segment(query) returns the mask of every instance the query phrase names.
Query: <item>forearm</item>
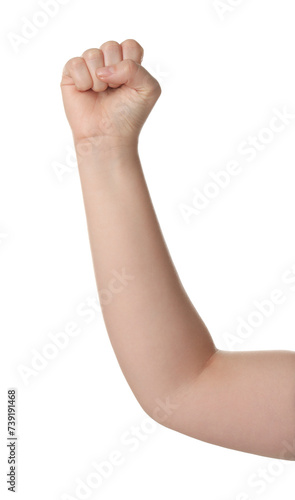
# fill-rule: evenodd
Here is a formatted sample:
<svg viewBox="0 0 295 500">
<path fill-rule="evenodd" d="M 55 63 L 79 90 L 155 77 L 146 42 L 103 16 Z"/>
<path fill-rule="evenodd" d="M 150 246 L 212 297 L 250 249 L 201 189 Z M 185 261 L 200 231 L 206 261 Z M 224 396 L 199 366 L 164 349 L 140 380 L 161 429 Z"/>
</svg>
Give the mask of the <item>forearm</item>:
<svg viewBox="0 0 295 500">
<path fill-rule="evenodd" d="M 98 291 L 106 288 L 113 277 L 113 270 L 120 272 L 124 269 L 127 275 L 131 277 L 121 291 L 114 294 L 110 302 L 105 305 L 102 295 L 100 297 L 105 324 L 114 350 L 122 370 L 133 392 L 144 409 L 149 412 L 153 411 L 156 398 L 163 398 L 180 393 L 190 380 L 200 373 L 209 358 L 216 350 L 209 332 L 187 296 L 178 276 L 168 251 L 151 201 L 136 147 L 119 148 L 108 153 L 100 147 L 92 150 L 91 154 L 78 156 L 78 163 L 87 220 L 89 237 Z"/>
</svg>

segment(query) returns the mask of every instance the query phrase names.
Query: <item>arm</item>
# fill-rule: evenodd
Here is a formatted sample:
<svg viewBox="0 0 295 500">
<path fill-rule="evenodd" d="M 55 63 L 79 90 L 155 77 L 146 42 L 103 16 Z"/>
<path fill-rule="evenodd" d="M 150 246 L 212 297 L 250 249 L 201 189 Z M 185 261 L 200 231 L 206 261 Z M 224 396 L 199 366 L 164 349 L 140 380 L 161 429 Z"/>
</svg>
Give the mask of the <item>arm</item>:
<svg viewBox="0 0 295 500">
<path fill-rule="evenodd" d="M 171 259 L 152 205 L 138 154 L 138 137 L 143 124 L 161 93 L 160 85 L 141 65 L 143 50 L 135 41 L 128 40 L 120 44 L 109 42 L 68 62 L 63 72 L 62 89 L 65 108 L 73 133 L 76 149 L 95 275 L 104 319 L 110 340 L 123 373 L 132 391 L 144 410 L 154 419 L 170 428 L 204 441 L 229 448 L 266 456 L 295 459 L 295 358 L 295 352 L 279 351 L 233 353 L 217 350 L 207 329 L 184 290 Z M 115 64 L 115 74 L 99 79 L 96 68 Z M 109 287 L 112 291 L 111 301 L 100 291 Z"/>
</svg>

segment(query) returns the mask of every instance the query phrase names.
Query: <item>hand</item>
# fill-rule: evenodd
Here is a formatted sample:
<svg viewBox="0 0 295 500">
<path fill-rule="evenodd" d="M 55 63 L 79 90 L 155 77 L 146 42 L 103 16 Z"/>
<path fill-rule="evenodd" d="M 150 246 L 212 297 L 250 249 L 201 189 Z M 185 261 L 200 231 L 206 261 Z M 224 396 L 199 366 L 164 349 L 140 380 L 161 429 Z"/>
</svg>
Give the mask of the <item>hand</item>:
<svg viewBox="0 0 295 500">
<path fill-rule="evenodd" d="M 143 58 L 143 49 L 136 40 L 128 39 L 120 44 L 113 41 L 105 42 L 99 49 L 95 48 L 86 50 L 81 57 L 74 57 L 67 62 L 63 70 L 61 85 L 62 94 L 65 111 L 72 130 L 75 145 L 89 142 L 104 146 L 104 144 L 121 145 L 137 144 L 139 132 L 161 93 L 161 88 L 157 80 L 140 65 Z M 111 67 L 115 72 L 107 76 L 99 76 L 97 71 L 105 67 Z"/>
</svg>

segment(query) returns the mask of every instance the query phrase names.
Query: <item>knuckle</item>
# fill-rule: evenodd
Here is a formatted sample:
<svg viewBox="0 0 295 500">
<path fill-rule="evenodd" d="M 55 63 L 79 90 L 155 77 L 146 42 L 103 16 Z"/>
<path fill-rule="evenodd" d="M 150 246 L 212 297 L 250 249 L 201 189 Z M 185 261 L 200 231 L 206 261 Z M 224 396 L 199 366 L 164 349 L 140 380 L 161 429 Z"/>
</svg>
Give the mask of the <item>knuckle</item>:
<svg viewBox="0 0 295 500">
<path fill-rule="evenodd" d="M 124 48 L 128 48 L 137 49 L 138 52 L 141 56 L 141 60 L 143 59 L 144 51 L 143 47 L 134 39 L 126 39 L 125 41 L 121 43 L 121 46 Z"/>
<path fill-rule="evenodd" d="M 70 77 L 69 62 L 69 60 L 64 66 L 62 70 L 62 78 L 65 77 Z"/>
<path fill-rule="evenodd" d="M 113 40 L 111 40 L 106 42 L 100 46 L 100 49 L 104 50 L 112 47 L 113 46 L 119 46 L 119 43 Z"/>
<path fill-rule="evenodd" d="M 132 47 L 138 48 L 142 50 L 144 49 L 142 47 L 136 40 L 132 39 L 125 39 L 127 40 L 123 41 L 121 45 L 123 45 L 127 47 L 131 47 L 134 48 Z"/>
<path fill-rule="evenodd" d="M 68 66 L 72 69 L 79 67 L 84 64 L 84 59 L 81 57 L 74 57 L 68 61 Z"/>
<path fill-rule="evenodd" d="M 102 51 L 100 49 L 96 48 L 90 48 L 83 52 L 82 58 L 90 60 L 95 59 L 101 56 L 102 55 Z"/>
</svg>

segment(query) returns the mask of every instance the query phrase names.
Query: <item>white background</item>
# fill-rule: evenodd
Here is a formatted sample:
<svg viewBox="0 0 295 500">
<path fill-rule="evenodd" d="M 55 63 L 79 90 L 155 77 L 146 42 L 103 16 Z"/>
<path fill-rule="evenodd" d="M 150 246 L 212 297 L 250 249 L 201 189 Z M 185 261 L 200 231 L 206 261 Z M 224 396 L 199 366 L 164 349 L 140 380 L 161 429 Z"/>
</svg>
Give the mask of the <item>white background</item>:
<svg viewBox="0 0 295 500">
<path fill-rule="evenodd" d="M 0 226 L 1 303 L 0 394 L 0 497 L 6 498 L 7 451 L 6 444 L 7 389 L 16 386 L 18 395 L 18 495 L 21 500 L 64 500 L 82 498 L 76 495 L 77 480 L 85 481 L 94 470 L 93 463 L 103 464 L 116 449 L 121 452 L 122 461 L 85 498 L 145 500 L 152 498 L 219 500 L 293 499 L 294 495 L 294 462 L 280 461 L 222 448 L 187 437 L 153 422 L 142 410 L 121 373 L 99 311 L 88 324 L 77 308 L 89 298 L 97 298 L 81 190 L 73 150 L 71 132 L 64 113 L 59 83 L 65 61 L 109 40 L 136 39 L 145 49 L 143 64 L 159 81 L 163 92 L 142 131 L 139 146 L 142 165 L 163 233 L 183 284 L 210 331 L 218 348 L 236 350 L 295 349 L 295 290 L 285 278 L 295 276 L 294 199 L 294 116 L 281 132 L 261 132 L 274 118 L 274 108 L 295 114 L 294 27 L 294 0 L 252 0 L 220 2 L 234 5 L 222 16 L 212 1 L 121 1 L 69 0 L 49 19 L 27 41 L 14 48 L 8 33 L 21 35 L 27 21 L 43 22 L 37 13 L 45 12 L 39 1 L 19 0 L 2 5 L 1 115 L 2 119 Z M 208 173 L 220 171 L 233 159 L 239 163 L 240 171 L 199 214 L 194 212 L 185 222 L 180 205 L 193 206 L 194 188 L 204 192 L 212 179 Z M 32 368 L 33 353 L 42 353 L 52 334 L 62 333 L 69 322 L 74 322 L 79 330 L 45 367 L 24 379 L 20 367 Z M 237 332 L 238 324 L 258 309 L 253 302 L 269 299 L 274 289 L 281 289 L 285 303 L 274 306 L 268 317 L 251 315 L 260 323 L 243 339 Z M 241 143 L 258 134 L 272 139 L 251 161 L 238 150 Z M 141 427 L 141 438 L 130 439 L 135 426 Z M 63 165 L 64 173 L 57 177 L 58 164 Z"/>
</svg>

